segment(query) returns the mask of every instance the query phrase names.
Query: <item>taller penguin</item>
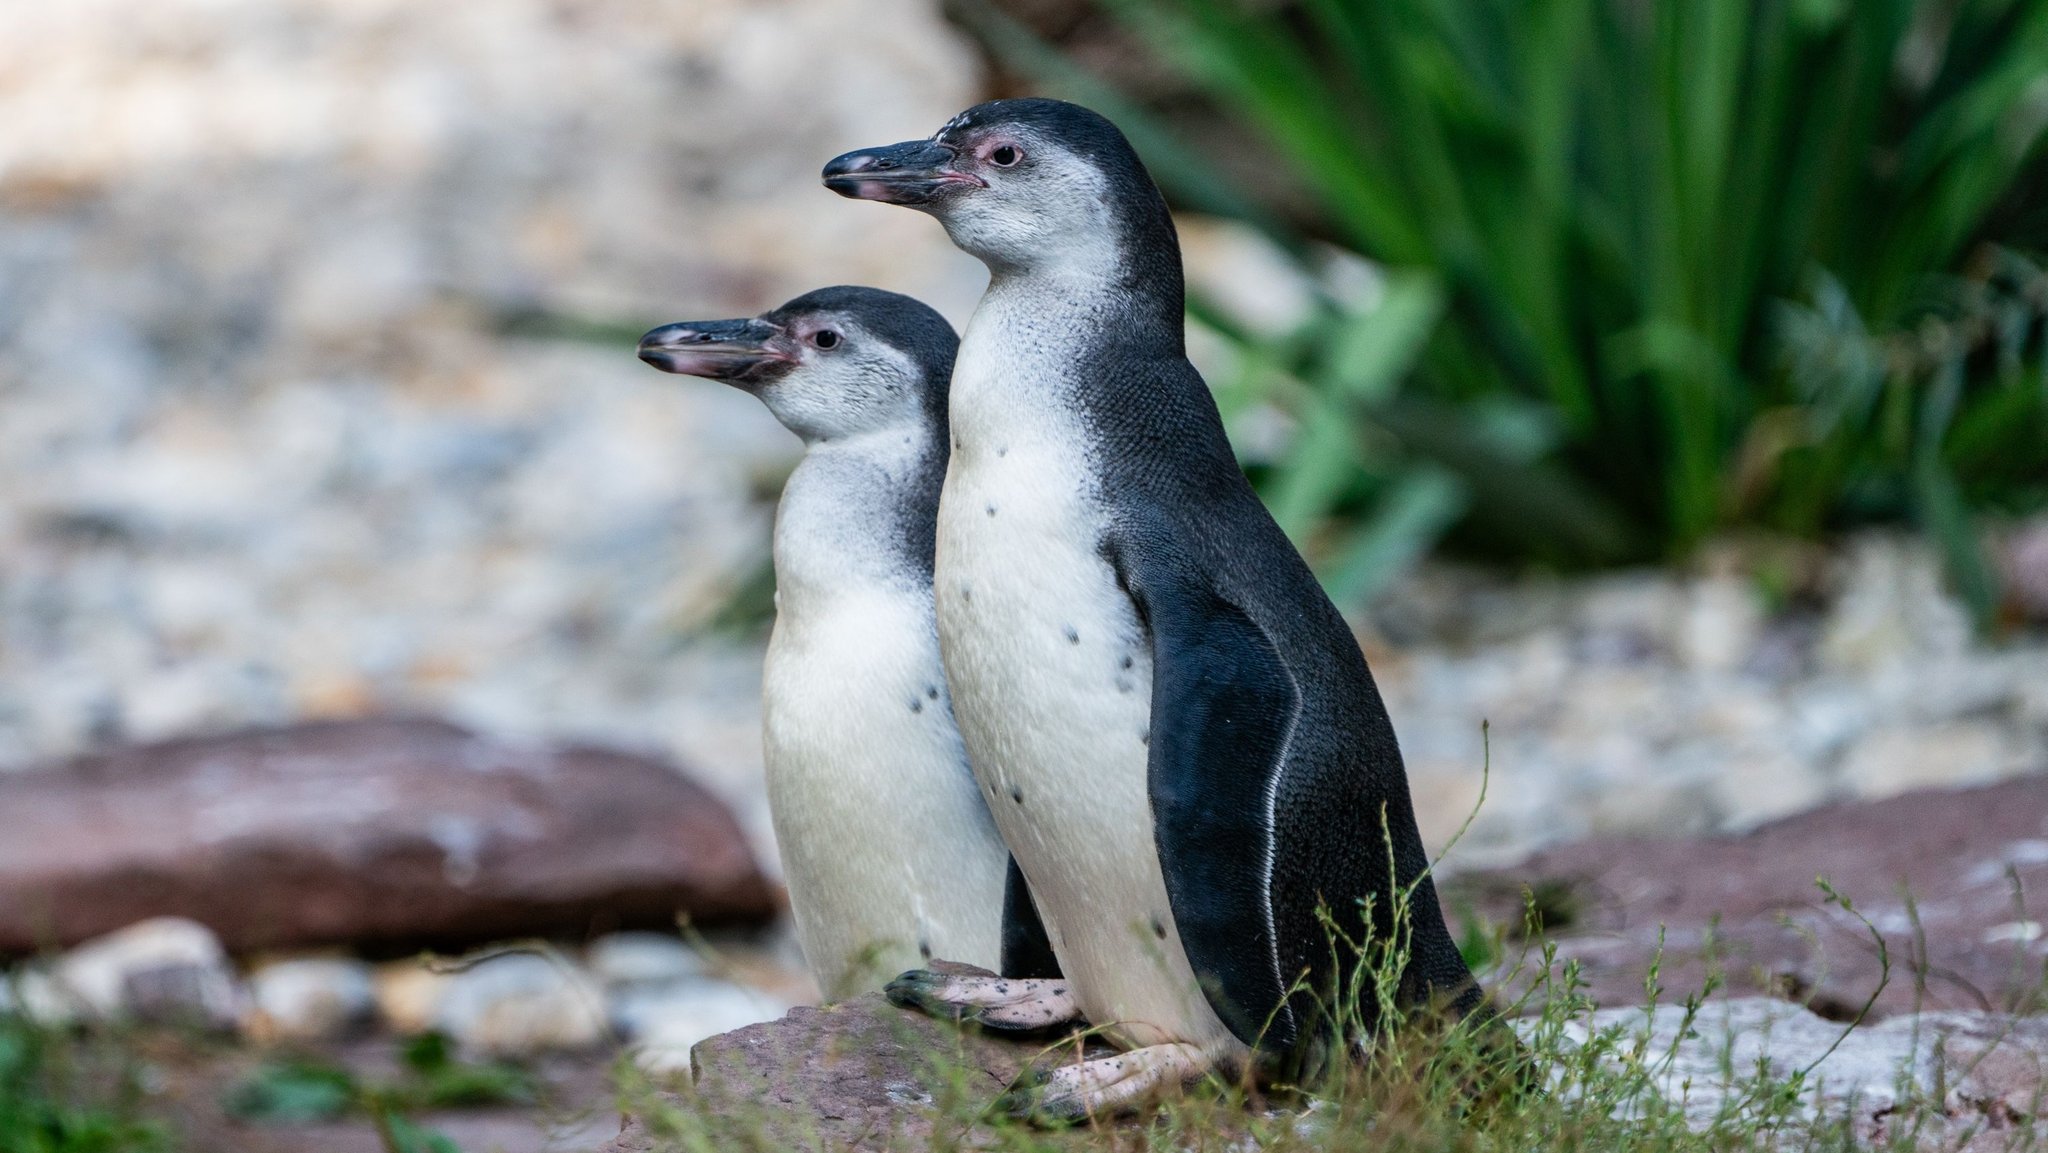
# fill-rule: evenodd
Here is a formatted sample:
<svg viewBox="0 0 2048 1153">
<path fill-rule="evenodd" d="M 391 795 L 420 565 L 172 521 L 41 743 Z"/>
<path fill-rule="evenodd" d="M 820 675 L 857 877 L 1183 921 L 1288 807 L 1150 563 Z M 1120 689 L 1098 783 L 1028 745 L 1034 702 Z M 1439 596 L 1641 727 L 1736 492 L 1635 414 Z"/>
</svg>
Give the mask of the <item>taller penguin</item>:
<svg viewBox="0 0 2048 1153">
<path fill-rule="evenodd" d="M 1401 998 L 1469 1011 L 1482 998 L 1440 915 L 1390 721 L 1351 630 L 1240 472 L 1210 392 L 1184 354 L 1184 274 L 1166 203 L 1122 134 L 1099 114 L 1061 101 L 1024 99 L 984 103 L 952 119 L 933 138 L 847 153 L 825 166 L 825 184 L 842 195 L 913 207 L 936 216 L 957 245 L 986 263 L 992 279 L 963 337 L 950 392 L 951 457 L 938 516 L 935 581 L 940 640 L 962 734 L 984 794 L 1041 912 L 1076 1008 L 1128 1053 L 1058 1069 L 1037 1107 L 1070 1116 L 1117 1106 L 1247 1057 L 1300 1058 L 1327 1048 L 1330 997 L 1346 977 L 1318 907 L 1353 939 L 1406 940 Z M 989 992 L 957 979 L 907 973 L 895 990 L 910 1000 L 987 1003 Z M 1378 1026 L 1371 1000 L 1351 1007 L 1367 1031 Z"/>
</svg>

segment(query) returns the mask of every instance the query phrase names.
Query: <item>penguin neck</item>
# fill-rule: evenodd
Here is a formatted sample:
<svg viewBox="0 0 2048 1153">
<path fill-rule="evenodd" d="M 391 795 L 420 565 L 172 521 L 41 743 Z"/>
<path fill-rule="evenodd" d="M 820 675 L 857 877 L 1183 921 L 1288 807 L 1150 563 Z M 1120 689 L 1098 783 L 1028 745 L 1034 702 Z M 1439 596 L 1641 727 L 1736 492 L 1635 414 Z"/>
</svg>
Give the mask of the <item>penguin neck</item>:
<svg viewBox="0 0 2048 1153">
<path fill-rule="evenodd" d="M 992 242 L 990 229 L 942 218 L 956 244 L 980 258 L 991 274 L 986 300 L 1029 300 L 1035 309 L 1064 312 L 1064 304 L 1080 305 L 1088 326 L 1078 330 L 1097 340 L 1128 346 L 1168 342 L 1176 355 L 1181 355 L 1185 304 L 1184 276 L 1176 230 L 1164 201 L 1149 181 L 1118 181 L 1104 174 L 1078 203 L 1067 227 L 1043 232 L 1028 246 L 1008 237 Z"/>
<path fill-rule="evenodd" d="M 945 463 L 936 439 L 926 427 L 884 429 L 849 437 L 812 441 L 785 485 L 775 521 L 774 556 L 781 611 L 799 613 L 844 593 L 929 587 L 933 553 L 932 534 Z"/>
<path fill-rule="evenodd" d="M 1177 247 L 1154 259 L 1129 259 L 1125 245 L 1104 245 L 1087 259 L 1065 259 L 1030 265 L 989 263 L 990 283 L 975 319 L 987 312 L 1002 315 L 1021 306 L 1045 321 L 1057 324 L 1064 340 L 1082 339 L 1093 345 L 1113 345 L 1150 355 L 1184 356 L 1184 289 Z"/>
</svg>

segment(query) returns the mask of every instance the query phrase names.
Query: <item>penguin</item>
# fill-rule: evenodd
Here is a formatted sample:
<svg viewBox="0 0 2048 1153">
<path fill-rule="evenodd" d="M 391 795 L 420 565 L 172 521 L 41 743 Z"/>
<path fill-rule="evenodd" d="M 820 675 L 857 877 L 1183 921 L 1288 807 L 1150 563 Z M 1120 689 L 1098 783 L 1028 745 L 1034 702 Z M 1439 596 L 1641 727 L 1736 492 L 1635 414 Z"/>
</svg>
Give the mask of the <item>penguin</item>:
<svg viewBox="0 0 2048 1153">
<path fill-rule="evenodd" d="M 1268 1075 L 1317 1067 L 1382 1025 L 1373 997 L 1338 999 L 1357 974 L 1357 950 L 1330 935 L 1397 946 L 1399 1003 L 1461 1016 L 1483 1002 L 1439 910 L 1393 727 L 1351 629 L 1241 473 L 1208 387 L 1184 355 L 1184 281 L 1176 233 L 1162 196 L 1119 129 L 1097 113 L 1060 101 L 1015 98 L 974 106 L 927 139 L 845 153 L 825 165 L 824 184 L 844 196 L 911 207 L 935 215 L 957 246 L 985 262 L 991 280 L 964 333 L 950 392 L 951 457 L 937 518 L 935 585 L 940 642 L 963 738 L 987 802 L 1034 898 L 1075 1008 L 1124 1053 L 1057 1069 L 1032 1093 L 1005 1100 L 1014 1112 L 1074 1118 L 1135 1104 L 1214 1070 Z M 989 995 L 973 981 L 913 971 L 890 986 L 900 1003 L 932 1006 Z"/>
<path fill-rule="evenodd" d="M 778 504 L 773 541 L 777 610 L 763 668 L 764 757 L 769 800 L 800 946 L 821 992 L 832 1001 L 881 986 L 888 976 L 939 957 L 1013 975 L 1056 978 L 1034 910 L 977 788 L 954 718 L 938 647 L 932 592 L 934 522 L 946 460 L 947 386 L 958 342 L 939 313 L 911 298 L 870 288 L 836 287 L 810 292 L 756 318 L 668 324 L 643 336 L 638 357 L 660 370 L 721 381 L 754 395 L 806 446 Z M 999 1028 L 1011 1023 L 998 1008 L 988 1022 Z"/>
</svg>

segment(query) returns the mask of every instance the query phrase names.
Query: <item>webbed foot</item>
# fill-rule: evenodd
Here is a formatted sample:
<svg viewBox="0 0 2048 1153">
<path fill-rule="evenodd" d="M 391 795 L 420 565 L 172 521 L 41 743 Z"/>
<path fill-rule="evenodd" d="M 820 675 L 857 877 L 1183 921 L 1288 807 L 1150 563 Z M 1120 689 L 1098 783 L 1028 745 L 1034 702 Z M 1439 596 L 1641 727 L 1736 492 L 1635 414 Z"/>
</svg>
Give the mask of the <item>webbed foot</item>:
<svg viewBox="0 0 2048 1153">
<path fill-rule="evenodd" d="M 885 986 L 884 992 L 891 1004 L 916 1009 L 938 1018 L 963 1022 L 972 1021 L 987 1029 L 1010 1032 L 1037 1032 L 1078 1021 L 1079 1013 L 1064 979 L 1028 979 L 957 975 L 922 969 L 906 971 Z"/>
<path fill-rule="evenodd" d="M 1215 1061 L 1196 1046 L 1179 1042 L 1138 1048 L 1111 1056 L 1078 1062 L 1045 1072 L 1035 1070 L 1021 1078 L 990 1107 L 995 1111 L 1041 1124 L 1069 1123 L 1115 1115 L 1146 1105 L 1201 1078 L 1215 1066 Z"/>
</svg>

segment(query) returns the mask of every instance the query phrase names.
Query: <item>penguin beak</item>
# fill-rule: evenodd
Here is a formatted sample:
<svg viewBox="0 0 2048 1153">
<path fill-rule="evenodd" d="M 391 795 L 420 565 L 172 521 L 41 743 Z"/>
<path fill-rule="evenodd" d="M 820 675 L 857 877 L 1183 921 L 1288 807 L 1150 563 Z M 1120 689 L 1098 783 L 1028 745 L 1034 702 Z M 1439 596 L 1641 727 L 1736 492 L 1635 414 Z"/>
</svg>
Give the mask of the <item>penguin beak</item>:
<svg viewBox="0 0 2048 1153">
<path fill-rule="evenodd" d="M 929 204 L 945 192 L 962 187 L 987 187 L 979 177 L 951 169 L 955 151 L 926 139 L 881 147 L 854 151 L 838 156 L 826 164 L 821 175 L 825 186 L 845 197 L 915 207 Z"/>
<path fill-rule="evenodd" d="M 772 367 L 795 364 L 794 354 L 776 346 L 784 330 L 758 318 L 730 320 L 681 322 L 660 327 L 645 334 L 638 345 L 639 359 L 666 372 L 707 378 L 745 387 L 755 384 Z"/>
</svg>

